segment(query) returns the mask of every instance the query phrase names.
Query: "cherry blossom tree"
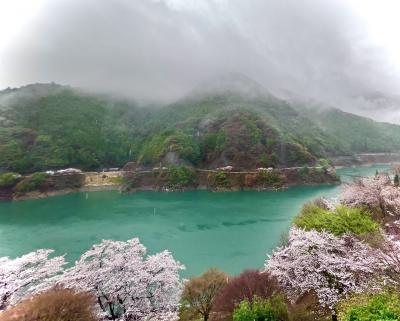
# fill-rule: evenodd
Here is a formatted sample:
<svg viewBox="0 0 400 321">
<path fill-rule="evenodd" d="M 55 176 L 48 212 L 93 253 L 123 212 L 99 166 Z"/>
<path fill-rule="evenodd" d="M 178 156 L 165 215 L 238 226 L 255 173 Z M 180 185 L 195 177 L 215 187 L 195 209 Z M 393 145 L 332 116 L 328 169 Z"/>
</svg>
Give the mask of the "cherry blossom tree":
<svg viewBox="0 0 400 321">
<path fill-rule="evenodd" d="M 335 204 L 334 200 L 321 197 L 311 202 L 311 204 L 313 204 L 319 207 L 335 213 L 337 204 Z"/>
<path fill-rule="evenodd" d="M 25 255 L 24 255 L 15 259 L 11 259 L 7 257 L 0 258 L 0 310 L 5 309 L 8 305 L 17 303 L 22 299 L 37 292 L 44 282 L 46 282 L 63 272 L 63 267 L 66 263 L 63 256 L 59 256 L 51 258 L 48 257 L 55 251 L 51 250 L 38 250 Z"/>
<path fill-rule="evenodd" d="M 385 220 L 387 223 L 383 226 L 387 234 L 383 234 L 383 240 L 381 244 L 378 258 L 384 266 L 383 275 L 386 281 L 400 285 L 400 224 L 398 219 L 400 215 L 400 188 L 394 185 L 388 174 L 381 174 L 374 177 L 363 178 L 354 183 L 345 186 L 341 197 L 343 203 L 353 207 L 362 206 L 366 206 L 372 209 L 379 208 L 382 213 L 386 215 Z"/>
<path fill-rule="evenodd" d="M 389 283 L 398 287 L 400 287 L 400 241 L 395 240 L 395 236 L 391 235 L 384 235 L 384 240 L 381 245 L 378 254 L 378 258 L 381 262 L 384 267 L 382 274 L 384 279 L 385 283 Z"/>
<path fill-rule="evenodd" d="M 146 248 L 135 238 L 125 242 L 106 240 L 84 253 L 74 266 L 66 270 L 64 269 L 65 261 L 63 256 L 48 258 L 54 250 L 40 250 L 28 254 L 16 259 L 11 259 L 7 257 L 0 258 L 0 311 L 34 294 L 40 293 L 57 286 L 75 289 L 79 291 L 88 291 L 96 297 L 100 319 L 113 320 L 137 321 L 150 319 L 164 321 L 176 320 L 182 286 L 178 272 L 184 267 L 172 257 L 171 253 L 166 251 L 152 255 L 146 255 Z"/>
<path fill-rule="evenodd" d="M 92 292 L 97 300 L 100 316 L 105 319 L 114 320 L 143 320 L 147 319 L 160 320 L 176 320 L 182 286 L 178 272 L 184 268 L 179 262 L 175 261 L 170 253 L 166 251 L 146 257 L 146 248 L 135 238 L 125 242 L 106 240 L 84 253 L 74 267 L 68 269 L 57 283 L 65 287 Z"/>
<path fill-rule="evenodd" d="M 293 300 L 304 294 L 311 292 L 316 294 L 322 307 L 330 308 L 335 319 L 334 307 L 339 299 L 351 292 L 360 292 L 367 287 L 371 278 L 381 267 L 380 262 L 373 250 L 367 245 L 350 236 L 339 238 L 327 232 L 307 231 L 293 227 L 290 232 L 288 245 L 278 249 L 267 259 L 265 267 L 271 275 L 276 277 L 288 296 Z"/>
<path fill-rule="evenodd" d="M 362 206 L 366 206 L 373 210 L 379 208 L 384 215 L 400 215 L 400 189 L 392 184 L 390 177 L 386 174 L 380 174 L 374 177 L 368 177 L 362 178 L 355 182 L 344 186 L 341 198 L 343 204 L 354 207 Z"/>
</svg>

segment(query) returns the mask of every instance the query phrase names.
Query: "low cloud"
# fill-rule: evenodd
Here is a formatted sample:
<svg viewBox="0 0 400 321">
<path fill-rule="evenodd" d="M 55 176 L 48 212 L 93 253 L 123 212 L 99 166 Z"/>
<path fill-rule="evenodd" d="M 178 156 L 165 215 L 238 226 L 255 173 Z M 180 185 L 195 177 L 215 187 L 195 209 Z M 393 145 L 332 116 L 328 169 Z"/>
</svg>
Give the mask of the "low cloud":
<svg viewBox="0 0 400 321">
<path fill-rule="evenodd" d="M 279 92 L 283 89 L 325 101 L 335 101 L 343 97 L 357 97 L 373 91 L 398 93 L 399 78 L 386 62 L 385 52 L 371 41 L 364 25 L 345 0 L 316 1 L 312 0 L 218 0 L 117 0 L 109 1 L 87 0 L 47 0 L 40 13 L 8 47 L 1 56 L 2 74 L 0 86 L 17 86 L 29 83 L 54 81 L 91 90 L 120 94 L 134 98 L 161 101 L 171 101 L 184 95 L 199 83 L 226 72 L 240 72 L 257 81 L 272 92 Z"/>
</svg>

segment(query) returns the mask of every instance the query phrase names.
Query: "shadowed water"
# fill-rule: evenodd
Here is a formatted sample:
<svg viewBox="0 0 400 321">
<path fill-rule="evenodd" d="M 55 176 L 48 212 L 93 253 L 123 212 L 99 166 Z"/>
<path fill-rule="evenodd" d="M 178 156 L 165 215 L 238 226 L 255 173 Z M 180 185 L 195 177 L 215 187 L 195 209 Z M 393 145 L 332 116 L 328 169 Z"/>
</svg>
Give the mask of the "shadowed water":
<svg viewBox="0 0 400 321">
<path fill-rule="evenodd" d="M 0 202 L 0 256 L 8 256 L 15 257 L 39 248 L 54 248 L 57 254 L 65 254 L 68 261 L 73 262 L 93 244 L 105 239 L 125 240 L 137 236 L 151 253 L 166 249 L 170 250 L 176 258 L 186 265 L 185 276 L 197 274 L 209 267 L 215 266 L 230 273 L 236 273 L 246 268 L 262 268 L 267 253 L 279 244 L 281 237 L 289 228 L 293 218 L 305 202 L 321 196 L 334 197 L 338 195 L 341 186 L 304 186 L 291 188 L 277 192 L 238 192 L 216 193 L 205 191 L 174 193 L 145 192 L 132 194 L 121 194 L 117 192 L 104 192 L 84 193 L 79 193 L 36 200 L 16 202 Z M 344 169 L 338 171 L 346 181 L 354 176 L 375 174 L 376 169 L 383 170 L 384 166 Z"/>
</svg>

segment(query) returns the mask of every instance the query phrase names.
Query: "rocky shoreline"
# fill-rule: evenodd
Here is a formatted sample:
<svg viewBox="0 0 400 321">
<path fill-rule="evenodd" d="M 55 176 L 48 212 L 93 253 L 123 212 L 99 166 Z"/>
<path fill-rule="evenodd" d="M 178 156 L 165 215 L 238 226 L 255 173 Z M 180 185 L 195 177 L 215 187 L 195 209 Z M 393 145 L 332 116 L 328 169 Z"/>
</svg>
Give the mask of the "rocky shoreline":
<svg viewBox="0 0 400 321">
<path fill-rule="evenodd" d="M 367 154 L 357 154 L 353 156 L 339 156 L 331 159 L 334 167 L 329 168 L 317 167 L 298 167 L 270 169 L 266 171 L 242 171 L 238 172 L 232 171 L 200 169 L 192 168 L 193 176 L 190 181 L 183 184 L 171 182 L 170 169 L 164 167 L 159 169 L 145 170 L 128 170 L 104 172 L 85 172 L 72 174 L 48 176 L 39 187 L 28 191 L 17 191 L 16 186 L 0 187 L 0 200 L 20 200 L 37 199 L 79 192 L 86 192 L 116 190 L 123 192 L 135 192 L 146 191 L 169 192 L 200 190 L 209 190 L 217 192 L 255 190 L 253 191 L 273 191 L 285 189 L 291 186 L 306 185 L 339 184 L 341 179 L 335 174 L 335 168 L 358 166 L 367 166 L 375 164 L 400 164 L 400 153 L 371 153 Z M 27 180 L 33 175 L 22 176 L 22 181 Z"/>
<path fill-rule="evenodd" d="M 38 199 L 67 194 L 81 192 L 89 192 L 113 190 L 121 190 L 122 187 L 118 180 L 114 180 L 122 175 L 120 172 L 109 172 L 105 173 L 99 172 L 84 172 L 80 174 L 55 175 L 47 177 L 46 183 L 36 190 L 23 193 L 14 192 L 7 198 L 0 198 L 0 200 L 12 200 L 17 201 L 21 200 Z"/>
<path fill-rule="evenodd" d="M 251 190 L 258 191 L 273 191 L 285 189 L 290 186 L 301 185 L 339 184 L 340 180 L 333 168 L 310 167 L 272 169 L 268 171 L 246 171 L 238 172 L 211 170 L 191 169 L 193 176 L 191 180 L 183 184 L 171 180 L 171 174 L 169 169 L 142 171 L 94 172 L 74 174 L 48 176 L 40 187 L 34 190 L 19 193 L 15 188 L 0 188 L 0 200 L 20 200 L 37 199 L 78 192 L 87 192 L 111 190 L 117 190 L 123 192 L 156 191 L 161 192 L 171 192 L 197 190 L 208 190 L 219 192 Z M 30 179 L 28 175 L 21 180 Z"/>
<path fill-rule="evenodd" d="M 34 191 L 26 193 L 22 195 L 16 195 L 11 198 L 5 199 L 0 198 L 0 200 L 6 200 L 19 201 L 37 199 L 41 199 L 54 196 L 58 196 L 65 195 L 73 193 L 90 192 L 105 191 L 116 191 L 120 190 L 120 186 L 115 185 L 113 186 L 99 186 L 85 187 L 72 189 L 67 189 L 47 191 Z"/>
</svg>

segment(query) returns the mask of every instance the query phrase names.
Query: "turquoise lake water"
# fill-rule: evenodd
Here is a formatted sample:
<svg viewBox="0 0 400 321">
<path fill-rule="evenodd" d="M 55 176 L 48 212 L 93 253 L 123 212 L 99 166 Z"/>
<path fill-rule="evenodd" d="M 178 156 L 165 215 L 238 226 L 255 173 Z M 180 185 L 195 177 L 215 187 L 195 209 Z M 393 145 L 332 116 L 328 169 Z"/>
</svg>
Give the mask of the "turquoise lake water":
<svg viewBox="0 0 400 321">
<path fill-rule="evenodd" d="M 198 191 L 179 193 L 144 192 L 131 194 L 122 194 L 112 191 L 87 193 L 78 193 L 44 199 L 14 202 L 0 202 L 0 256 L 14 257 L 41 248 L 54 248 L 57 254 L 65 254 L 68 261 L 73 262 L 93 244 L 105 239 L 124 240 L 138 236 L 150 253 L 167 249 L 187 267 L 184 276 L 199 274 L 209 267 L 217 267 L 229 273 L 237 273 L 246 268 L 259 268 L 263 266 L 266 256 L 280 241 L 283 234 L 288 231 L 292 220 L 305 202 L 321 196 L 334 197 L 339 195 L 341 186 L 296 186 L 279 192 L 259 192 L 253 191 L 217 193 L 205 191 Z M 376 170 L 383 171 L 389 167 L 379 166 L 342 169 L 338 170 L 344 182 L 359 176 L 373 175 Z"/>
</svg>

